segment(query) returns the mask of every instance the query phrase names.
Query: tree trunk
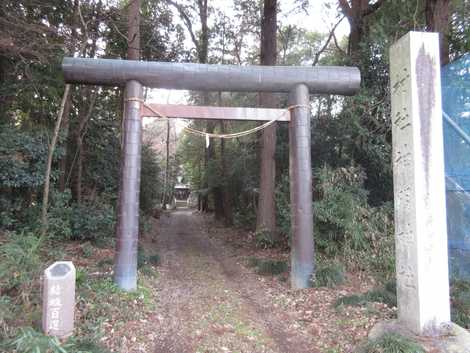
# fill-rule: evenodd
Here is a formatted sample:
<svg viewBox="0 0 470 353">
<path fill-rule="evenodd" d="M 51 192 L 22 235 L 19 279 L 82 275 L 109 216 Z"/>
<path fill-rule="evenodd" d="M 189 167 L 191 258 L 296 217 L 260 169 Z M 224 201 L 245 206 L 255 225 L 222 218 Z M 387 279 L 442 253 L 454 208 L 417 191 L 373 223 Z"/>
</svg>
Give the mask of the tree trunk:
<svg viewBox="0 0 470 353">
<path fill-rule="evenodd" d="M 167 125 L 166 146 L 166 159 L 164 183 L 162 202 L 162 209 L 166 211 L 166 205 L 168 202 L 168 191 L 169 167 L 169 154 L 170 134 L 170 123 L 168 119 L 167 121 Z"/>
<path fill-rule="evenodd" d="M 352 17 L 348 18 L 350 25 L 351 31 L 350 29 L 349 43 L 348 47 L 350 56 L 356 61 L 359 57 L 360 50 L 361 46 L 360 45 L 362 41 L 364 33 L 364 14 L 368 6 L 368 0 L 353 0 L 351 3 L 351 11 Z"/>
<path fill-rule="evenodd" d="M 208 47 L 209 43 L 208 24 L 207 22 L 208 18 L 208 0 L 198 0 L 199 16 L 201 24 L 201 29 L 197 43 L 195 43 L 198 53 L 198 61 L 203 64 L 208 62 Z M 205 169 L 205 175 L 203 187 L 207 190 L 209 187 L 208 180 L 209 164 L 214 155 L 214 147 L 212 142 L 206 149 L 204 165 Z M 206 212 L 209 211 L 209 192 L 205 192 L 202 198 L 202 211 Z M 206 124 L 206 132 L 211 133 L 214 131 L 214 123 L 209 120 Z M 205 91 L 202 95 L 203 105 L 209 105 L 209 94 Z"/>
<path fill-rule="evenodd" d="M 79 204 L 81 204 L 82 200 L 82 191 L 83 169 L 83 142 L 81 138 L 79 138 L 79 143 L 77 146 L 78 153 L 77 162 L 76 176 L 75 193 L 75 201 Z"/>
<path fill-rule="evenodd" d="M 65 139 L 64 144 L 66 153 L 63 156 L 59 161 L 59 169 L 60 173 L 59 178 L 59 191 L 64 192 L 66 188 L 67 161 L 68 153 L 69 147 L 68 149 L 69 129 L 69 117 L 70 111 L 72 106 L 71 95 L 69 95 L 65 105 L 64 112 L 64 116 L 63 116 L 61 129 L 65 132 Z"/>
<path fill-rule="evenodd" d="M 220 151 L 221 155 L 221 165 L 223 185 L 223 193 L 222 197 L 223 207 L 223 216 L 225 225 L 229 226 L 233 225 L 233 216 L 232 197 L 230 189 L 230 184 L 228 180 L 227 165 L 226 157 L 225 152 L 225 140 L 221 139 Z M 224 122 L 222 119 L 220 122 L 221 130 L 221 134 L 225 133 L 225 127 Z"/>
<path fill-rule="evenodd" d="M 260 191 L 258 203 L 256 230 L 268 232 L 274 238 L 276 233 L 275 199 L 274 201 L 275 183 L 275 157 L 276 135 L 276 123 L 263 130 L 261 142 L 260 179 Z M 277 49 L 276 43 L 277 39 L 277 0 L 264 0 L 264 6 L 261 33 L 261 65 L 276 65 Z M 275 95 L 271 93 L 260 93 L 259 98 L 260 106 L 273 108 L 277 106 L 277 99 Z"/>
<path fill-rule="evenodd" d="M 348 20 L 350 27 L 350 31 L 348 49 L 348 53 L 354 63 L 358 63 L 360 59 L 361 44 L 365 33 L 367 33 L 367 28 L 366 17 L 372 14 L 380 8 L 385 1 L 386 0 L 378 0 L 370 5 L 368 0 L 351 0 L 350 3 L 346 0 L 338 0 L 339 7 Z"/>
<path fill-rule="evenodd" d="M 209 188 L 208 177 L 210 170 L 210 165 L 209 167 L 210 162 L 213 158 L 214 154 L 214 141 L 210 141 L 208 146 L 206 147 L 204 157 L 204 182 L 203 187 L 205 191 L 202 197 L 202 212 L 209 212 Z M 210 133 L 214 133 L 214 124 L 211 120 L 206 123 L 206 132 Z M 203 105 L 208 105 L 209 99 L 208 93 L 204 93 L 203 100 Z"/>
<path fill-rule="evenodd" d="M 449 61 L 449 24 L 450 4 L 450 0 L 426 0 L 425 11 L 427 30 L 431 32 L 438 32 L 440 41 L 440 55 L 441 65 L 446 65 Z"/>
<path fill-rule="evenodd" d="M 70 90 L 70 84 L 66 84 L 58 116 L 55 126 L 51 142 L 49 146 L 46 166 L 44 187 L 43 192 L 42 208 L 41 217 L 41 233 L 43 236 L 46 234 L 48 227 L 48 219 L 47 214 L 49 194 L 50 184 L 50 177 L 52 165 L 53 156 L 62 120 L 64 113 L 65 106 L 69 96 Z"/>
<path fill-rule="evenodd" d="M 129 15 L 128 22 L 128 41 L 127 60 L 140 60 L 140 0 L 131 0 L 128 11 Z"/>
<path fill-rule="evenodd" d="M 78 127 L 75 133 L 76 155 L 76 166 L 75 177 L 73 182 L 72 193 L 72 199 L 78 203 L 81 203 L 82 199 L 82 190 L 83 168 L 84 155 L 83 148 L 83 141 L 86 130 L 86 125 L 90 119 L 93 111 L 96 98 L 96 92 L 91 92 L 91 88 L 87 87 L 87 93 L 85 96 L 89 98 L 84 102 L 88 103 L 88 109 L 85 114 L 82 108 L 80 111 Z M 70 167 L 73 168 L 73 165 Z"/>
<path fill-rule="evenodd" d="M 70 120 L 69 116 L 73 105 L 72 94 L 70 94 L 67 100 L 66 104 L 63 118 L 62 123 L 62 129 L 65 133 L 65 139 L 64 144 L 65 148 L 65 152 L 64 156 L 60 159 L 59 164 L 60 175 L 59 176 L 59 191 L 64 192 L 67 187 L 67 163 L 69 159 L 70 154 L 72 150 L 70 144 L 72 137 L 70 133 Z M 79 0 L 74 0 L 73 3 L 74 10 L 73 13 L 71 26 L 73 29 L 71 33 L 71 41 L 69 45 L 68 52 L 72 54 L 75 53 L 78 41 L 79 41 L 77 29 L 79 28 L 80 24 L 80 4 Z"/>
</svg>

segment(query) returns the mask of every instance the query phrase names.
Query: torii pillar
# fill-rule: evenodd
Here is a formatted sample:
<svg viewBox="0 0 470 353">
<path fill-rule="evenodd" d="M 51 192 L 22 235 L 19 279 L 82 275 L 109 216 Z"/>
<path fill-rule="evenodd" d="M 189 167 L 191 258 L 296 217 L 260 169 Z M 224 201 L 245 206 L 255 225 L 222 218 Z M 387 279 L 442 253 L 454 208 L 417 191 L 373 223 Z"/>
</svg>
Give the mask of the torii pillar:
<svg viewBox="0 0 470 353">
<path fill-rule="evenodd" d="M 134 290 L 137 285 L 137 251 L 140 177 L 141 125 L 139 114 L 142 85 L 153 88 L 178 89 L 201 91 L 233 91 L 290 93 L 291 99 L 290 145 L 291 205 L 292 222 L 291 283 L 294 288 L 308 288 L 314 268 L 311 161 L 310 148 L 310 133 L 309 94 L 354 95 L 360 88 L 360 74 L 357 68 L 349 67 L 240 66 L 153 62 L 140 62 L 124 60 L 76 58 L 64 58 L 62 66 L 66 83 L 120 86 L 126 86 L 125 122 L 119 203 L 118 207 L 117 248 L 115 263 L 115 280 L 118 286 L 125 290 Z"/>
</svg>

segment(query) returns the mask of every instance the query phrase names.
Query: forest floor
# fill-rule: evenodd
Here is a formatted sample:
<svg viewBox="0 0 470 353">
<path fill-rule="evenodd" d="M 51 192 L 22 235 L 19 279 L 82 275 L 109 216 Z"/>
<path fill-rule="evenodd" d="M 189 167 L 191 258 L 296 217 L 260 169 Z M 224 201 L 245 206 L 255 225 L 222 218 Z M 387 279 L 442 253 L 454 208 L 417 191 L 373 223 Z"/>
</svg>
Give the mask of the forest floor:
<svg viewBox="0 0 470 353">
<path fill-rule="evenodd" d="M 278 276 L 260 276 L 247 264 L 251 257 L 287 259 L 288 254 L 278 250 L 256 249 L 247 233 L 218 225 L 209 217 L 187 209 L 180 209 L 170 213 L 164 213 L 159 220 L 155 220 L 152 229 L 141 239 L 144 250 L 153 253 L 158 252 L 161 260 L 154 276 L 144 278 L 146 290 L 151 292 L 152 305 L 143 305 L 140 310 L 142 314 L 138 320 L 131 320 L 117 329 L 109 323 L 102 341 L 109 349 L 122 353 L 131 352 L 178 353 L 193 352 L 240 352 L 252 353 L 261 352 L 294 353 L 314 352 L 337 353 L 352 352 L 357 344 L 365 339 L 370 328 L 378 321 L 394 316 L 396 310 L 378 302 L 359 307 L 333 307 L 336 299 L 348 294 L 364 292 L 372 287 L 371 279 L 349 274 L 346 284 L 335 288 L 314 288 L 303 290 L 290 290 L 286 274 Z M 139 310 L 138 304 L 134 310 Z"/>
</svg>

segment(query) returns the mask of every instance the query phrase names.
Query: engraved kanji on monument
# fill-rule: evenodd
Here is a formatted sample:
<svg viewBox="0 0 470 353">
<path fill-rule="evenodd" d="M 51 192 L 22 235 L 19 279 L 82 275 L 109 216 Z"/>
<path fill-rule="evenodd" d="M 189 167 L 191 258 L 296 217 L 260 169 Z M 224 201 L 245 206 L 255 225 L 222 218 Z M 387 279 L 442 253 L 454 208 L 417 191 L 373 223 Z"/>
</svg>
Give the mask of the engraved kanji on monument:
<svg viewBox="0 0 470 353">
<path fill-rule="evenodd" d="M 45 270 L 44 274 L 43 293 L 43 313 L 42 324 L 43 330 L 46 334 L 60 338 L 64 338 L 72 335 L 74 326 L 75 290 L 75 286 L 76 272 L 73 263 L 69 261 L 60 261 L 53 264 Z"/>
<path fill-rule="evenodd" d="M 441 95 L 439 48 L 438 33 L 410 32 L 393 45 L 390 51 L 390 71 L 392 114 L 394 201 L 395 211 L 395 229 L 398 311 L 398 320 L 409 329 L 419 334 L 432 333 L 439 329 L 440 325 L 450 321 L 446 215 Z"/>
</svg>

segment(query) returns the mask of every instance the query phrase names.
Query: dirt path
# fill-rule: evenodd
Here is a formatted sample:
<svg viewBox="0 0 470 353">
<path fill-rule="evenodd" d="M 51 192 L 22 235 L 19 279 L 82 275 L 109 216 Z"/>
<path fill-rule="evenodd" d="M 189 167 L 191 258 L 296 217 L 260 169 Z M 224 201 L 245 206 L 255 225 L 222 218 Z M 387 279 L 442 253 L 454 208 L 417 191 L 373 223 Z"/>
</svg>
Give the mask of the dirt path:
<svg viewBox="0 0 470 353">
<path fill-rule="evenodd" d="M 272 302 L 269 293 L 273 289 L 258 280 L 257 276 L 251 273 L 231 256 L 230 251 L 223 243 L 209 237 L 202 221 L 190 211 L 182 209 L 162 217 L 160 233 L 157 244 L 162 261 L 157 288 L 157 298 L 158 302 L 156 331 L 158 335 L 155 351 L 161 353 L 204 352 L 290 352 L 294 353 L 315 352 L 309 343 L 309 339 L 301 330 L 295 331 L 296 321 Z"/>
</svg>

